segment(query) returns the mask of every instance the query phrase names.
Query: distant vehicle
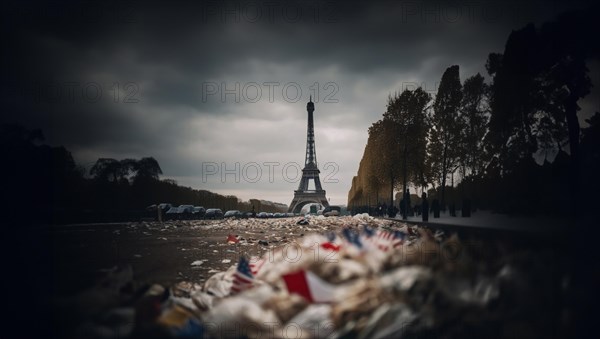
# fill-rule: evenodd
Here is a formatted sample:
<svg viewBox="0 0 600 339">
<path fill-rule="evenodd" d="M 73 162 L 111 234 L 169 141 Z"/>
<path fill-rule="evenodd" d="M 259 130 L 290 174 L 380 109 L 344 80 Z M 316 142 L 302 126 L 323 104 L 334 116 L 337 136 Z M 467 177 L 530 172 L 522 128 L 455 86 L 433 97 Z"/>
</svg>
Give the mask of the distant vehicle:
<svg viewBox="0 0 600 339">
<path fill-rule="evenodd" d="M 204 217 L 206 219 L 222 219 L 223 217 L 223 213 L 221 209 L 217 209 L 213 208 L 211 209 L 207 209 L 205 214 Z"/>
<path fill-rule="evenodd" d="M 341 213 L 341 207 L 337 206 L 329 206 L 324 209 L 322 215 L 327 216 L 325 217 L 334 216 L 339 216 Z"/>
<path fill-rule="evenodd" d="M 178 208 L 180 219 L 191 219 L 192 215 L 193 215 L 194 207 L 193 205 L 180 205 Z"/>
<path fill-rule="evenodd" d="M 192 215 L 194 219 L 199 219 L 203 218 L 206 212 L 206 210 L 204 207 L 200 206 L 194 206 L 193 208 Z"/>
<path fill-rule="evenodd" d="M 173 205 L 169 203 L 161 203 L 158 205 L 158 209 L 159 208 L 164 212 L 165 212 L 170 209 Z"/>
<path fill-rule="evenodd" d="M 250 211 L 248 212 L 244 212 L 243 214 L 243 218 L 252 218 L 254 214 L 254 213 Z"/>
<path fill-rule="evenodd" d="M 160 211 L 161 216 L 159 216 L 163 219 L 166 219 L 166 212 L 171 209 L 173 205 L 169 203 L 161 203 L 157 205 L 152 205 L 147 208 L 148 212 L 149 210 L 152 215 L 151 216 L 157 220 L 159 220 L 158 217 L 157 212 Z"/>
<path fill-rule="evenodd" d="M 167 210 L 165 214 L 166 219 L 169 220 L 173 220 L 178 218 L 178 211 L 179 211 L 178 207 L 173 206 Z"/>
<path fill-rule="evenodd" d="M 274 214 L 269 212 L 267 214 L 268 219 L 269 218 L 273 218 L 274 216 Z"/>
<path fill-rule="evenodd" d="M 268 214 L 265 212 L 261 212 L 257 214 L 257 218 L 268 218 Z"/>
<path fill-rule="evenodd" d="M 169 210 L 172 206 L 170 203 L 161 203 L 157 205 L 156 204 L 152 204 L 152 205 L 146 207 L 146 210 L 150 212 L 156 212 L 159 208 L 163 213 Z"/>
<path fill-rule="evenodd" d="M 224 218 L 240 218 L 242 217 L 242 213 L 238 210 L 229 210 L 224 214 Z"/>
<path fill-rule="evenodd" d="M 165 214 L 167 219 L 171 220 L 175 220 L 190 219 L 192 215 L 193 211 L 193 206 L 191 205 L 181 205 L 177 207 L 171 207 Z"/>
</svg>

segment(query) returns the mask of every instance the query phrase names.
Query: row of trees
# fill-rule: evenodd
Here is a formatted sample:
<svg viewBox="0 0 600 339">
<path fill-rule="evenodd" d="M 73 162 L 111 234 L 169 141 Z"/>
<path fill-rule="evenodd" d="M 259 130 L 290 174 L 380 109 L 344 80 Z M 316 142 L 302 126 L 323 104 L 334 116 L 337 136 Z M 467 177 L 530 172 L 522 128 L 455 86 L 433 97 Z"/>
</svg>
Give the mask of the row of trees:
<svg viewBox="0 0 600 339">
<path fill-rule="evenodd" d="M 445 207 L 447 186 L 454 187 L 455 176 L 461 183 L 457 188 L 464 198 L 478 198 L 483 201 L 485 195 L 499 194 L 507 199 L 522 190 L 540 191 L 552 182 L 541 183 L 534 177 L 543 171 L 534 161 L 545 163 L 549 154 L 559 153 L 559 158 L 568 157 L 568 171 L 562 171 L 564 164 L 554 164 L 559 169 L 545 171 L 547 180 L 567 182 L 571 212 L 576 208 L 575 202 L 580 195 L 581 180 L 598 182 L 597 178 L 581 168 L 581 162 L 595 162 L 593 147 L 582 155 L 579 145 L 582 138 L 578 117 L 578 101 L 590 93 L 591 82 L 585 62 L 600 56 L 597 46 L 578 37 L 598 31 L 587 12 L 565 13 L 555 21 L 543 25 L 538 29 L 532 24 L 510 34 L 503 54 L 491 53 L 485 65 L 492 82 L 486 83 L 483 76 L 476 74 L 461 82 L 458 64 L 446 69 L 434 98 L 422 89 L 407 90 L 389 97 L 386 110 L 382 118 L 369 128 L 369 137 L 357 175 L 354 179 L 348 198 L 348 206 L 354 206 L 377 203 L 385 193 L 393 203 L 393 191 L 412 187 L 430 191 Z M 482 192 L 478 187 L 494 187 L 495 191 Z M 497 201 L 486 207 L 502 209 Z M 523 202 L 532 206 L 532 200 Z M 565 194 L 557 189 L 557 195 Z"/>
<path fill-rule="evenodd" d="M 244 201 L 233 195 L 223 195 L 205 190 L 200 190 L 182 186 L 172 179 L 159 180 L 162 170 L 157 160 L 151 157 L 139 159 L 128 159 L 118 160 L 110 158 L 99 158 L 89 171 L 92 178 L 89 183 L 90 189 L 96 192 L 97 199 L 91 203 L 103 210 L 138 210 L 148 205 L 165 202 L 176 205 L 185 204 L 190 204 L 207 208 L 220 208 L 224 210 L 252 211 L 253 206 L 256 211 L 277 212 L 287 211 L 287 206 L 267 201 L 255 199 Z"/>
<path fill-rule="evenodd" d="M 162 171 L 157 160 L 151 157 L 118 160 L 109 158 L 99 158 L 87 173 L 84 168 L 76 164 L 70 152 L 63 147 L 51 147 L 43 143 L 43 133 L 39 130 L 29 130 L 19 125 L 5 124 L 0 126 L 0 153 L 5 165 L 0 167 L 0 180 L 3 188 L 0 192 L 6 211 L 4 218 L 19 224 L 31 222 L 37 223 L 96 222 L 138 220 L 143 217 L 150 216 L 145 210 L 148 205 L 165 202 L 176 205 L 189 204 L 202 206 L 206 208 L 237 209 L 244 211 L 251 211 L 254 204 L 256 211 L 277 212 L 285 211 L 288 206 L 260 200 L 242 201 L 237 197 L 232 195 L 225 196 L 210 191 L 194 189 L 178 185 L 176 181 L 168 179 L 159 180 Z"/>
<path fill-rule="evenodd" d="M 369 137 L 355 182 L 350 192 L 349 205 L 355 204 L 366 195 L 375 195 L 377 201 L 381 192 L 385 191 L 392 202 L 394 189 L 405 190 L 411 184 L 424 190 L 429 186 L 440 187 L 440 193 L 443 205 L 447 178 L 459 171 L 464 175 L 482 173 L 484 162 L 479 155 L 483 149 L 483 138 L 485 134 L 489 111 L 486 100 L 488 88 L 480 74 L 474 75 L 461 84 L 459 77 L 459 66 L 448 67 L 442 78 L 435 100 L 421 88 L 414 90 L 407 90 L 389 97 L 386 111 L 381 119 L 373 124 L 369 129 Z"/>
</svg>

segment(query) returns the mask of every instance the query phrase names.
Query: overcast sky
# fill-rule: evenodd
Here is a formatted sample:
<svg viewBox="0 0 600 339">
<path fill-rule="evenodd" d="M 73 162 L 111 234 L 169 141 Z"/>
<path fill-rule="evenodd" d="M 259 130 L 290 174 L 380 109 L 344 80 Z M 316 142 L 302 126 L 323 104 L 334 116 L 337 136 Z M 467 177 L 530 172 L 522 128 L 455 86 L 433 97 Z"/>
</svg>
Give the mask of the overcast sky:
<svg viewBox="0 0 600 339">
<path fill-rule="evenodd" d="M 297 187 L 306 147 L 306 103 L 313 94 L 317 159 L 321 170 L 321 180 L 331 204 L 345 204 L 352 177 L 356 174 L 367 138 L 367 128 L 381 117 L 389 94 L 422 85 L 433 94 L 445 68 L 458 63 L 462 80 L 479 72 L 487 77 L 484 66 L 489 52 L 502 52 L 509 33 L 529 22 L 542 23 L 564 10 L 585 5 L 546 1 L 459 1 L 449 5 L 444 1 L 330 2 L 277 0 L 273 1 L 207 2 L 102 2 L 98 1 L 74 3 L 57 2 L 41 5 L 17 0 L 3 9 L 2 101 L 5 108 L 1 122 L 18 122 L 30 128 L 42 128 L 49 145 L 64 145 L 87 170 L 98 157 L 127 158 L 156 157 L 166 177 L 177 180 L 179 184 L 247 198 L 260 198 L 289 204 Z M 598 109 L 598 85 L 582 105 L 584 116 Z M 594 85 L 600 84 L 598 63 L 590 65 Z"/>
</svg>

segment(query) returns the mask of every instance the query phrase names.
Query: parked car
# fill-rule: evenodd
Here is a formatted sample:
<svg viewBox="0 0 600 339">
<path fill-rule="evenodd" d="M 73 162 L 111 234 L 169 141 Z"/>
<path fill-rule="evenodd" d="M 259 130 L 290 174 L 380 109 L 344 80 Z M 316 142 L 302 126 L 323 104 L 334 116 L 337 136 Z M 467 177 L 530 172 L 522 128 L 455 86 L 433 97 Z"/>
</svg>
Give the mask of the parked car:
<svg viewBox="0 0 600 339">
<path fill-rule="evenodd" d="M 161 215 L 162 220 L 166 219 L 166 212 L 173 207 L 173 205 L 169 203 L 161 203 L 157 205 L 157 207 L 160 211 Z M 158 217 L 155 212 L 154 218 L 155 217 L 156 217 L 158 221 Z M 156 212 L 156 210 L 153 211 Z"/>
<path fill-rule="evenodd" d="M 327 217 L 330 216 L 339 216 L 341 212 L 341 208 L 338 206 L 329 206 L 324 209 L 322 214 Z"/>
<path fill-rule="evenodd" d="M 254 212 L 248 211 L 250 212 L 244 212 L 243 214 L 243 218 L 250 218 L 254 217 Z"/>
<path fill-rule="evenodd" d="M 191 219 L 193 211 L 193 206 L 191 205 L 181 205 L 177 207 L 171 207 L 166 213 L 166 219 L 173 220 Z"/>
<path fill-rule="evenodd" d="M 177 211 L 179 211 L 178 207 L 172 206 L 166 211 L 165 215 L 165 219 L 169 220 L 173 220 L 178 218 L 179 212 Z"/>
<path fill-rule="evenodd" d="M 192 205 L 181 205 L 177 208 L 179 209 L 179 213 L 180 219 L 191 219 L 193 214 L 194 208 L 194 206 Z"/>
<path fill-rule="evenodd" d="M 268 214 L 265 212 L 261 212 L 257 214 L 257 218 L 268 218 Z"/>
<path fill-rule="evenodd" d="M 206 219 L 219 219 L 223 218 L 223 213 L 221 209 L 217 209 L 213 208 L 214 209 L 207 209 L 205 214 L 204 217 Z"/>
<path fill-rule="evenodd" d="M 200 219 L 204 217 L 206 212 L 206 210 L 204 207 L 200 206 L 194 206 L 193 209 L 192 213 L 192 217 L 195 219 Z"/>
<path fill-rule="evenodd" d="M 242 213 L 238 210 L 229 210 L 224 214 L 224 218 L 240 218 L 242 217 Z"/>
</svg>

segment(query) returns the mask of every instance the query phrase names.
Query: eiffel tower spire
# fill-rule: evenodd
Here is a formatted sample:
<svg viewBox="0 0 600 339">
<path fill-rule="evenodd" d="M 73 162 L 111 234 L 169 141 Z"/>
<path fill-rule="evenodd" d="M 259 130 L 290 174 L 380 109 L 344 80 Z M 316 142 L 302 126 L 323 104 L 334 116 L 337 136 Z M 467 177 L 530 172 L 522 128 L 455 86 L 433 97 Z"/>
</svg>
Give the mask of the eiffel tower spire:
<svg viewBox="0 0 600 339">
<path fill-rule="evenodd" d="M 288 211 L 294 213 L 299 213 L 303 206 L 309 203 L 319 203 L 325 207 L 329 206 L 325 193 L 321 185 L 319 175 L 320 172 L 317 165 L 316 150 L 315 146 L 313 113 L 315 109 L 311 96 L 307 105 L 308 118 L 306 151 L 305 156 L 305 166 L 302 171 L 302 177 L 297 190 L 294 193 L 294 197 Z M 314 190 L 309 190 L 309 180 L 313 180 L 315 188 Z"/>
<path fill-rule="evenodd" d="M 315 147 L 314 128 L 313 114 L 314 110 L 314 104 L 312 101 L 312 94 L 310 100 L 307 104 L 308 117 L 307 138 L 306 150 L 305 163 L 305 167 L 317 167 L 316 151 Z"/>
</svg>

